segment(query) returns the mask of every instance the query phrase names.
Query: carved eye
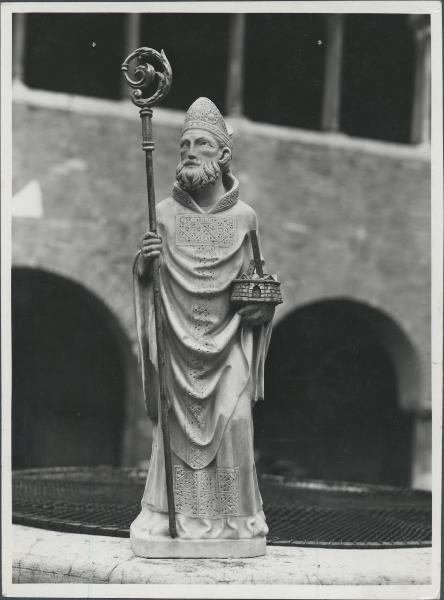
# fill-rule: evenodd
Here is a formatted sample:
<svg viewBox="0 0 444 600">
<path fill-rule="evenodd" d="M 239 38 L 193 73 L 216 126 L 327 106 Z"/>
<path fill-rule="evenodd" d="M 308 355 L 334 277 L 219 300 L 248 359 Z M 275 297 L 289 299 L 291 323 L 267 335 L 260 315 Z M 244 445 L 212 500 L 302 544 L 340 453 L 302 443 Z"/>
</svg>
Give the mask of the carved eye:
<svg viewBox="0 0 444 600">
<path fill-rule="evenodd" d="M 214 147 L 211 141 L 207 139 L 203 138 L 199 140 L 198 139 L 198 144 L 201 146 Z"/>
</svg>

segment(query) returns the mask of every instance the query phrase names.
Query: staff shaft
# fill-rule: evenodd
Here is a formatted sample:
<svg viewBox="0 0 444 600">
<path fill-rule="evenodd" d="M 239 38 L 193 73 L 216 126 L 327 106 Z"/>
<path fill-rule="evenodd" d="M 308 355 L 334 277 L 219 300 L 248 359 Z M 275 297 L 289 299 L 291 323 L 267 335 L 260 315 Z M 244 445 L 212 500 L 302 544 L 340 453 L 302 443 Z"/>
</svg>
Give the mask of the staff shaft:
<svg viewBox="0 0 444 600">
<path fill-rule="evenodd" d="M 251 230 L 250 235 L 253 253 L 253 257 L 257 273 L 259 277 L 263 277 L 263 267 L 259 249 L 258 239 L 256 230 Z"/>
<path fill-rule="evenodd" d="M 163 442 L 166 482 L 167 499 L 169 522 L 169 530 L 172 538 L 177 538 L 177 533 L 175 515 L 175 508 L 170 440 L 168 417 L 169 406 L 167 394 L 165 362 L 165 346 L 163 330 L 160 285 L 160 257 L 155 257 L 153 264 L 153 292 L 156 335 L 159 382 L 160 404 L 160 414 Z M 152 137 L 152 109 L 144 107 L 140 111 L 142 122 L 142 147 L 145 152 L 147 188 L 148 212 L 149 227 L 150 231 L 157 234 L 157 225 L 155 201 L 153 158 L 154 143 Z"/>
</svg>

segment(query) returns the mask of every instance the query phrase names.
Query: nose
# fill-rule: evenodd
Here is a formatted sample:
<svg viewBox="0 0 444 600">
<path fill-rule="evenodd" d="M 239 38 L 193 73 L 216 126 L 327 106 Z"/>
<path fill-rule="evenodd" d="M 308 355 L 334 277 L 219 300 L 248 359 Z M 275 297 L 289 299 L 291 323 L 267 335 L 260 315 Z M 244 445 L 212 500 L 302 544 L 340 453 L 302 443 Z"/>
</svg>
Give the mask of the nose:
<svg viewBox="0 0 444 600">
<path fill-rule="evenodd" d="M 196 146 L 193 141 L 191 143 L 188 149 L 187 157 L 190 159 L 197 159 Z"/>
</svg>

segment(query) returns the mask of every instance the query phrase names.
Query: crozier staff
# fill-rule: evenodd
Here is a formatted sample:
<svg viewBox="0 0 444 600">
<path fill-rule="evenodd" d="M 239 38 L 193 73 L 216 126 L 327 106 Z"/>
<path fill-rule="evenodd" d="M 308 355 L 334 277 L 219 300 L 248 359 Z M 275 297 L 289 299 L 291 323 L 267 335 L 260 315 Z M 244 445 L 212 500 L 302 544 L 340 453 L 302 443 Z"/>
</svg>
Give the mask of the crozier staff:
<svg viewBox="0 0 444 600">
<path fill-rule="evenodd" d="M 140 108 L 140 115 L 142 122 L 142 148 L 145 152 L 147 185 L 149 230 L 153 236 L 157 235 L 157 222 L 155 202 L 154 176 L 152 154 L 154 147 L 151 118 L 153 113 L 152 107 L 165 97 L 169 92 L 172 81 L 172 72 L 171 67 L 163 51 L 159 52 L 150 48 L 144 47 L 136 50 L 127 57 L 121 68 L 129 85 L 133 90 L 131 96 L 133 103 Z M 164 474 L 167 493 L 169 532 L 173 539 L 177 536 L 172 475 L 171 452 L 169 440 L 168 412 L 169 408 L 165 371 L 165 346 L 162 319 L 158 254 L 153 256 L 151 273 L 152 283 L 154 326 L 153 338 L 155 342 L 151 352 L 152 359 L 156 365 L 156 376 L 161 417 L 161 425 L 163 436 L 163 446 L 165 467 Z M 141 332 L 139 338 L 142 369 L 147 368 L 150 363 L 146 328 L 138 328 Z M 134 78 L 128 74 L 130 67 L 135 60 Z M 148 93 L 154 84 L 156 89 L 148 97 L 144 96 L 144 92 Z M 144 385 L 145 402 L 148 406 L 146 390 Z M 158 70 L 149 62 L 153 61 Z M 144 372 L 143 381 L 147 378 Z M 137 268 L 136 261 L 133 268 Z"/>
</svg>

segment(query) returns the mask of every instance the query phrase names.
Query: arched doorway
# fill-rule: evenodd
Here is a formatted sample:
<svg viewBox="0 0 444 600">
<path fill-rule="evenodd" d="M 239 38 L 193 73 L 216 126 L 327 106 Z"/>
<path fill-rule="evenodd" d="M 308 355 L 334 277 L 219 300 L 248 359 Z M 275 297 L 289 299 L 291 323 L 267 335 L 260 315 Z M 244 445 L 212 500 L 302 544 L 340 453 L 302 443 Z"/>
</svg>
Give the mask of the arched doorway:
<svg viewBox="0 0 444 600">
<path fill-rule="evenodd" d="M 116 332 L 118 324 L 106 306 L 82 286 L 67 279 L 44 271 L 25 268 L 14 268 L 12 272 L 12 456 L 13 468 L 77 465 L 119 464 L 125 385 L 124 366 Z"/>
<path fill-rule="evenodd" d="M 259 469 L 270 472 L 315 478 L 408 485 L 411 477 L 412 415 L 400 408 L 403 387 L 401 363 L 412 372 L 415 357 L 407 339 L 395 322 L 381 312 L 363 304 L 347 300 L 331 300 L 314 303 L 295 311 L 275 327 L 266 364 L 265 401 L 255 407 L 255 435 Z"/>
</svg>

